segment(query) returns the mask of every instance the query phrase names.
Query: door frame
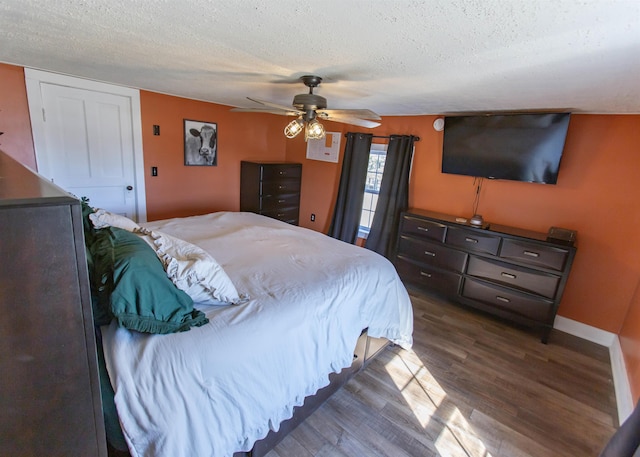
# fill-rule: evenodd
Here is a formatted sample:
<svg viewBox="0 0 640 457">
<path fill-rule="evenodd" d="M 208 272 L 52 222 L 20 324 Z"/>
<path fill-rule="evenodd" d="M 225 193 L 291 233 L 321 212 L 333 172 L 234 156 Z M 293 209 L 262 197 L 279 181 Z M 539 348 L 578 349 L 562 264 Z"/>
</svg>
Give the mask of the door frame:
<svg viewBox="0 0 640 457">
<path fill-rule="evenodd" d="M 136 219 L 138 223 L 147 222 L 146 198 L 142 136 L 140 96 L 140 90 L 61 74 L 32 69 L 24 67 L 26 89 L 30 116 L 37 168 L 40 169 L 42 164 L 45 169 L 48 158 L 46 143 L 45 128 L 43 116 L 43 104 L 40 84 L 45 83 L 98 92 L 112 94 L 129 98 L 130 102 L 133 139 L 132 139 L 134 159 L 134 183 L 136 207 Z"/>
</svg>

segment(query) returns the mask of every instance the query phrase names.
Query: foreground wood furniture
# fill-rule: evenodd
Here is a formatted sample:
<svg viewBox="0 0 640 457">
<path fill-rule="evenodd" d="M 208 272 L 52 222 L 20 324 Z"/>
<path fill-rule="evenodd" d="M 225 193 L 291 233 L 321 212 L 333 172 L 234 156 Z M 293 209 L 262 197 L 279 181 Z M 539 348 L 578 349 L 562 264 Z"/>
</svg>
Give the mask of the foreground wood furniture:
<svg viewBox="0 0 640 457">
<path fill-rule="evenodd" d="M 107 452 L 98 379 L 95 339 L 83 234 L 80 202 L 0 151 L 0 318 L 0 370 L 2 374 L 0 385 L 0 449 L 1 455 L 40 456 L 106 456 Z"/>
<path fill-rule="evenodd" d="M 417 209 L 411 209 L 402 214 L 397 252 L 395 263 L 401 278 L 427 291 L 439 293 L 452 300 L 525 325 L 542 328 L 542 342 L 547 343 L 576 251 L 575 247 L 548 241 L 545 234 L 499 225 L 492 224 L 487 228 L 478 228 L 459 221 L 453 216 Z"/>
<path fill-rule="evenodd" d="M 241 161 L 240 211 L 253 212 L 280 220 L 295 225 L 299 224 L 299 215 L 301 180 L 301 171 L 302 165 L 298 163 L 280 162 L 259 162 Z"/>
</svg>

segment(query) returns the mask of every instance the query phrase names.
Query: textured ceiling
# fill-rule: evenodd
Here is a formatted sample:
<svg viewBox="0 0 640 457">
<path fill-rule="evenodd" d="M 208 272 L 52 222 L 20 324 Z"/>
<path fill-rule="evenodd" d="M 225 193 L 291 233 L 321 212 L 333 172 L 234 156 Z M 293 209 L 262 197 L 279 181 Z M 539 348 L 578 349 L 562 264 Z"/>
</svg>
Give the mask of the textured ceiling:
<svg viewBox="0 0 640 457">
<path fill-rule="evenodd" d="M 326 0 L 313 2 L 285 0 L 137 0 L 0 0 L 0 61 L 232 106 L 253 107 L 246 95 L 290 106 L 294 95 L 307 89 L 295 79 L 304 74 L 317 74 L 325 80 L 315 92 L 328 98 L 330 108 L 367 108 L 384 115 L 440 114 L 481 111 L 560 109 L 593 113 L 640 113 L 640 0 Z"/>
</svg>

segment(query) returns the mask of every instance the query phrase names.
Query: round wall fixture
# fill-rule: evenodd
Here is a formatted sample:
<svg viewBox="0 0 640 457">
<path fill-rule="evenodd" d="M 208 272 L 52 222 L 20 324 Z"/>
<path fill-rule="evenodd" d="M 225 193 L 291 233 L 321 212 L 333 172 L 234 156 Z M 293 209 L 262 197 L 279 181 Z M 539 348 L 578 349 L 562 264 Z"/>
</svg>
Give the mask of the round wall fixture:
<svg viewBox="0 0 640 457">
<path fill-rule="evenodd" d="M 434 130 L 438 131 L 442 131 L 444 128 L 444 119 L 442 118 L 438 118 L 433 122 L 433 126 Z"/>
</svg>

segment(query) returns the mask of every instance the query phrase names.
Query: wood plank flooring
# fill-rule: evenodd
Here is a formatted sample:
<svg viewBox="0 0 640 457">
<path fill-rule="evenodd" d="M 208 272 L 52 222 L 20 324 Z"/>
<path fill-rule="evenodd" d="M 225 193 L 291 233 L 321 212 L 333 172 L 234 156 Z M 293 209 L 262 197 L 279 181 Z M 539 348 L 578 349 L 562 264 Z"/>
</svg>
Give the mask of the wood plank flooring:
<svg viewBox="0 0 640 457">
<path fill-rule="evenodd" d="M 393 346 L 385 351 L 272 450 L 266 457 L 390 456 L 539 457 L 596 456 L 617 427 L 617 414 L 608 349 L 555 330 L 546 345 L 540 343 L 539 332 L 514 326 L 483 314 L 412 292 L 414 308 L 414 348 L 409 352 Z"/>
</svg>

